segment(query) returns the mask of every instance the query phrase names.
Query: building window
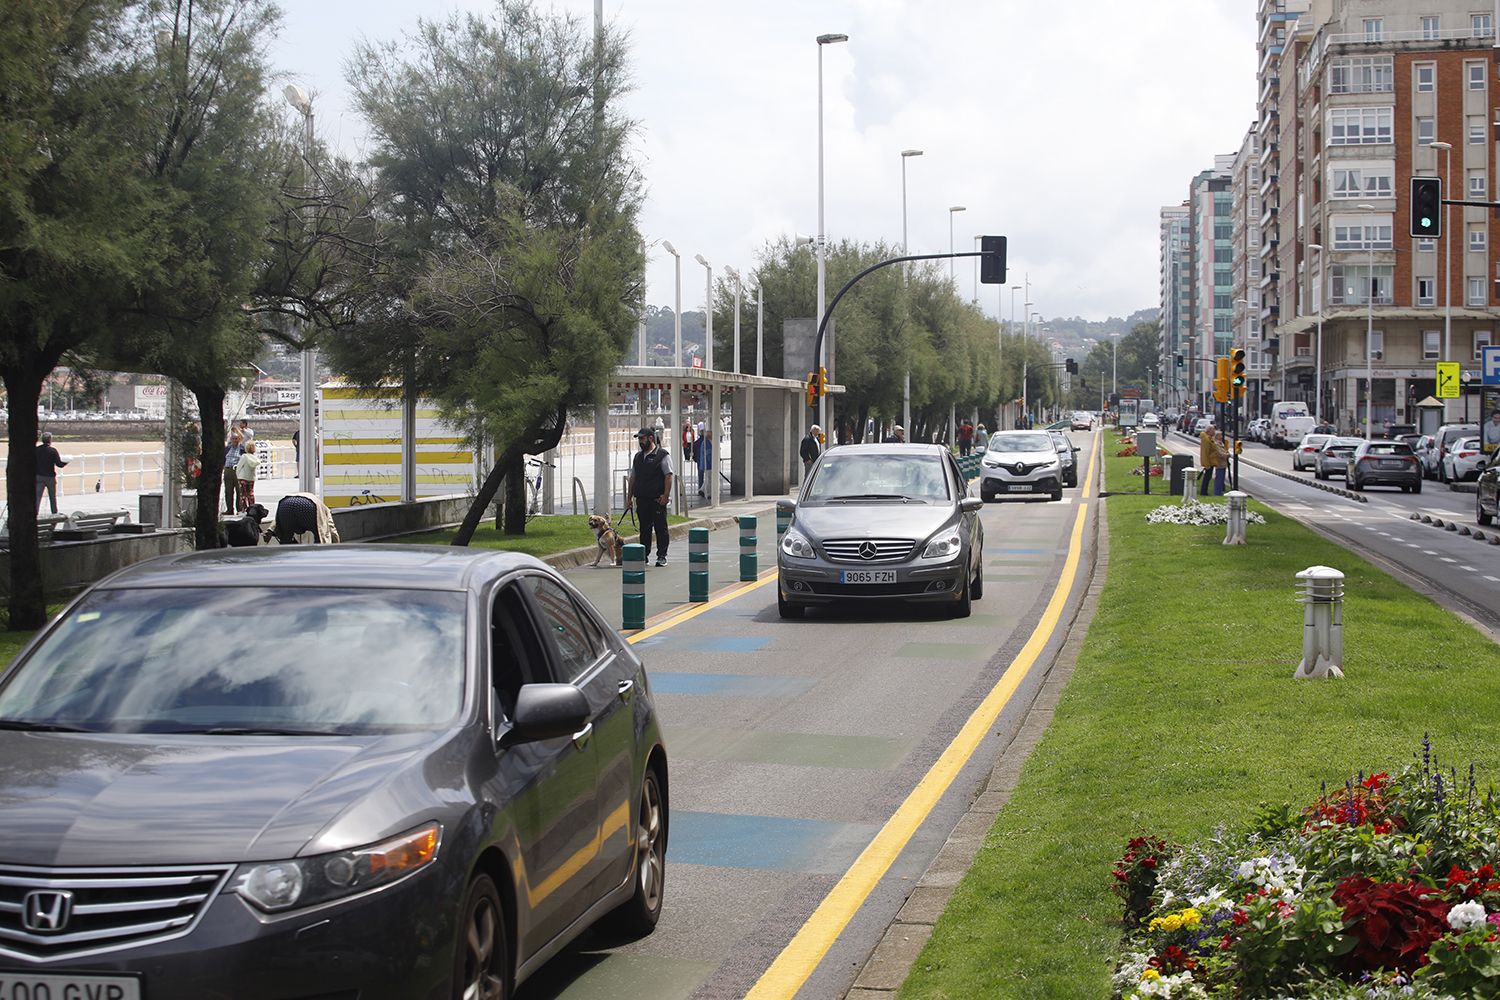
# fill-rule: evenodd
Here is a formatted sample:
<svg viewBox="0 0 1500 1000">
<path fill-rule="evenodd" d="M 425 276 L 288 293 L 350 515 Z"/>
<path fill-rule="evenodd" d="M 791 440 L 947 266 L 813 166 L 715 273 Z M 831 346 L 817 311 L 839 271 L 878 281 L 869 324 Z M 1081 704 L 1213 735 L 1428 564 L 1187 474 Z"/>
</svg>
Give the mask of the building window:
<svg viewBox="0 0 1500 1000">
<path fill-rule="evenodd" d="M 1422 40 L 1438 40 L 1441 35 L 1441 18 L 1437 15 L 1427 15 L 1420 18 Z"/>
<path fill-rule="evenodd" d="M 1435 63 L 1417 63 L 1414 68 L 1415 78 L 1415 88 L 1417 92 L 1433 92 L 1435 88 Z"/>
<path fill-rule="evenodd" d="M 1422 306 L 1430 306 L 1435 305 L 1435 278 L 1417 278 L 1417 305 Z"/>
<path fill-rule="evenodd" d="M 1330 65 L 1329 91 L 1336 94 L 1392 92 L 1394 88 L 1394 74 L 1392 57 L 1388 56 L 1337 57 Z"/>
<path fill-rule="evenodd" d="M 1423 360 L 1437 360 L 1440 356 L 1440 343 L 1441 331 L 1435 330 L 1427 330 L 1422 333 L 1423 341 Z"/>
<path fill-rule="evenodd" d="M 1380 359 L 1383 354 L 1383 330 L 1371 330 L 1368 334 L 1368 350 L 1372 359 Z"/>
<path fill-rule="evenodd" d="M 1417 127 L 1416 132 L 1418 145 L 1430 145 L 1435 139 L 1435 119 L 1431 117 L 1418 117 L 1416 121 Z"/>
<path fill-rule="evenodd" d="M 1465 63 L 1468 90 L 1486 90 L 1486 68 L 1484 62 L 1476 61 L 1469 61 Z"/>
<path fill-rule="evenodd" d="M 1467 120 L 1467 143 L 1482 145 L 1486 140 L 1486 130 L 1483 116 L 1469 116 Z"/>
<path fill-rule="evenodd" d="M 1474 344 L 1474 352 L 1473 356 L 1475 360 L 1482 360 L 1484 348 L 1491 346 L 1491 331 L 1475 331 L 1473 336 Z"/>
<path fill-rule="evenodd" d="M 1471 224 L 1468 233 L 1468 249 L 1472 252 L 1484 252 L 1486 248 L 1486 241 L 1487 235 L 1486 224 Z"/>
<path fill-rule="evenodd" d="M 1419 238 L 1417 241 L 1417 251 L 1424 253 L 1435 253 L 1436 249 L 1436 240 L 1432 238 Z"/>
<path fill-rule="evenodd" d="M 1363 32 L 1366 41 L 1380 41 L 1383 37 L 1383 18 L 1363 18 Z"/>
<path fill-rule="evenodd" d="M 1468 182 L 1467 186 L 1469 200 L 1485 200 L 1487 196 L 1487 181 L 1486 172 L 1482 169 L 1468 171 Z"/>
<path fill-rule="evenodd" d="M 1361 250 L 1392 250 L 1393 225 L 1391 216 L 1335 216 L 1331 219 L 1333 235 L 1333 251 Z"/>
<path fill-rule="evenodd" d="M 1388 163 L 1363 163 L 1332 166 L 1332 186 L 1330 197 L 1336 199 L 1393 198 L 1393 164 Z"/>
<path fill-rule="evenodd" d="M 1486 305 L 1485 296 L 1485 279 L 1481 277 L 1469 277 L 1467 281 L 1467 304 L 1471 306 L 1482 306 Z"/>
<path fill-rule="evenodd" d="M 1330 146 L 1384 144 L 1393 143 L 1393 108 L 1388 106 L 1332 108 L 1328 113 L 1328 142 Z"/>
<path fill-rule="evenodd" d="M 1491 13 L 1476 13 L 1471 15 L 1471 28 L 1473 37 L 1477 38 L 1488 37 L 1493 33 L 1491 17 Z"/>
<path fill-rule="evenodd" d="M 1329 302 L 1334 305 L 1365 305 L 1373 286 L 1373 304 L 1386 305 L 1392 303 L 1392 285 L 1393 267 L 1389 265 L 1374 265 L 1373 274 L 1368 264 L 1335 264 L 1330 268 L 1329 289 Z"/>
</svg>

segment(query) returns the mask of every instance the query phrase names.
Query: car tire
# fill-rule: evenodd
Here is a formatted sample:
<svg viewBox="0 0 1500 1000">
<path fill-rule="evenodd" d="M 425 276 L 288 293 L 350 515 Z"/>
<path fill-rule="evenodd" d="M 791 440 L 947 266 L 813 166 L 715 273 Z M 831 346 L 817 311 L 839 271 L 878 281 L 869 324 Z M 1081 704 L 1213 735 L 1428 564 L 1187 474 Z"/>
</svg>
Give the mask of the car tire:
<svg viewBox="0 0 1500 1000">
<path fill-rule="evenodd" d="M 983 596 L 984 585 L 982 564 L 970 582 L 970 594 L 971 600 L 980 600 Z"/>
<path fill-rule="evenodd" d="M 961 589 L 961 596 L 951 612 L 951 617 L 956 619 L 969 618 L 972 612 L 972 593 L 970 581 L 965 581 Z"/>
<path fill-rule="evenodd" d="M 1412 485 L 1411 490 L 1412 494 L 1420 494 L 1422 491 L 1422 482 L 1420 479 Z"/>
<path fill-rule="evenodd" d="M 1363 492 L 1365 488 L 1362 482 L 1356 478 L 1348 480 L 1348 486 L 1352 491 L 1359 492 Z"/>
<path fill-rule="evenodd" d="M 465 997 L 481 997 L 487 1000 L 506 1000 L 510 995 L 508 952 L 509 939 L 504 912 L 495 884 L 488 875 L 480 874 L 472 880 L 465 895 L 457 928 L 452 983 L 454 1000 L 461 1000 Z"/>
<path fill-rule="evenodd" d="M 1315 468 L 1314 471 L 1315 478 L 1319 480 L 1324 480 L 1329 477 L 1319 468 Z"/>
<path fill-rule="evenodd" d="M 1061 501 L 1063 497 L 1062 489 L 1060 487 L 1051 492 L 1050 499 L 1053 501 Z"/>
<path fill-rule="evenodd" d="M 979 495 L 983 503 L 990 503 L 995 501 L 996 495 L 992 492 L 981 490 Z"/>
<path fill-rule="evenodd" d="M 778 610 L 779 616 L 783 619 L 794 620 L 803 618 L 805 613 L 805 606 L 791 603 L 785 600 L 778 587 Z"/>
<path fill-rule="evenodd" d="M 666 845 L 668 826 L 667 805 L 656 770 L 648 765 L 643 777 L 637 822 L 636 859 L 632 875 L 636 889 L 631 898 L 610 914 L 610 922 L 621 932 L 635 938 L 645 937 L 655 929 L 660 916 L 664 898 Z"/>
<path fill-rule="evenodd" d="M 1493 523 L 1494 516 L 1485 512 L 1482 505 L 1476 496 L 1476 522 L 1480 525 L 1487 526 Z"/>
</svg>

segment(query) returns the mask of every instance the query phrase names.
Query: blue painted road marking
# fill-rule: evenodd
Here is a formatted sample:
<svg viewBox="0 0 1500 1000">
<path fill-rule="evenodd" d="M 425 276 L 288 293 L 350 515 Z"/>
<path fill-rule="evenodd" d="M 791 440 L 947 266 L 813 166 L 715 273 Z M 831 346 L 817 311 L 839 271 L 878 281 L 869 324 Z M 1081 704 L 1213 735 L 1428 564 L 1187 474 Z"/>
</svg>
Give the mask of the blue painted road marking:
<svg viewBox="0 0 1500 1000">
<path fill-rule="evenodd" d="M 873 837 L 876 827 L 870 824 L 834 822 L 819 820 L 674 810 L 668 852 L 671 863 L 769 870 L 821 873 L 840 873 L 848 867 Z"/>
<path fill-rule="evenodd" d="M 816 682 L 807 678 L 773 677 L 746 675 L 653 671 L 650 680 L 651 687 L 655 693 L 765 697 L 794 696 L 810 690 Z"/>
</svg>

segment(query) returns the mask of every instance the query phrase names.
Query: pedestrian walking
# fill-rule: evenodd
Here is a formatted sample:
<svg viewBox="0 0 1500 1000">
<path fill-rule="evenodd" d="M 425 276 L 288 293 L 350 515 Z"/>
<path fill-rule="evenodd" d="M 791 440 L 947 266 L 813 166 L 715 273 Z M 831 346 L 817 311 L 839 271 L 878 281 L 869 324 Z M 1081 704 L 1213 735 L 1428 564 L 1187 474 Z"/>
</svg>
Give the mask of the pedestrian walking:
<svg viewBox="0 0 1500 1000">
<path fill-rule="evenodd" d="M 1211 495 L 1211 486 L 1214 481 L 1220 458 L 1220 449 L 1213 425 L 1208 425 L 1200 434 L 1200 463 L 1201 472 L 1199 494 L 1205 496 Z M 1222 493 L 1222 473 L 1217 473 L 1217 479 Z"/>
<path fill-rule="evenodd" d="M 973 424 L 966 418 L 957 429 L 958 447 L 961 456 L 967 456 L 972 452 L 975 429 Z"/>
<path fill-rule="evenodd" d="M 225 451 L 222 476 L 226 514 L 232 515 L 242 510 L 238 506 L 239 494 L 237 466 L 244 449 L 244 441 L 238 429 L 232 431 Z"/>
<path fill-rule="evenodd" d="M 801 441 L 799 452 L 804 468 L 804 480 L 809 473 L 821 453 L 821 428 L 815 424 L 810 427 L 808 434 Z"/>
<path fill-rule="evenodd" d="M 884 438 L 882 443 L 891 444 L 896 444 L 905 443 L 905 430 L 903 426 L 899 424 L 893 425 L 891 434 Z"/>
<path fill-rule="evenodd" d="M 293 430 L 291 439 L 294 449 L 294 463 L 300 468 L 300 427 Z"/>
<path fill-rule="evenodd" d="M 694 458 L 698 473 L 698 486 L 697 495 L 701 497 L 708 497 L 709 476 L 712 474 L 713 462 L 712 450 L 714 441 L 706 434 L 706 424 L 701 421 L 697 425 L 694 446 Z"/>
<path fill-rule="evenodd" d="M 982 453 L 987 450 L 989 438 L 989 433 L 985 424 L 980 423 L 977 428 L 974 440 L 974 446 L 976 450 Z"/>
<path fill-rule="evenodd" d="M 57 469 L 67 465 L 56 448 L 51 445 L 52 434 L 44 432 L 36 449 L 36 468 L 35 472 L 36 486 L 36 505 L 39 513 L 44 494 L 49 498 L 51 513 L 55 515 L 59 512 L 57 500 Z"/>
<path fill-rule="evenodd" d="M 653 427 L 642 427 L 637 436 L 639 450 L 633 459 L 627 494 L 626 511 L 638 506 L 638 518 L 641 531 L 640 542 L 649 557 L 653 532 L 656 537 L 657 566 L 667 566 L 668 535 L 667 512 L 673 479 L 673 466 L 669 452 L 657 445 Z"/>
<path fill-rule="evenodd" d="M 236 471 L 239 499 L 239 508 L 242 512 L 255 504 L 255 482 L 260 460 L 257 451 L 257 443 L 253 440 L 245 442 L 243 450 L 236 464 Z"/>
</svg>

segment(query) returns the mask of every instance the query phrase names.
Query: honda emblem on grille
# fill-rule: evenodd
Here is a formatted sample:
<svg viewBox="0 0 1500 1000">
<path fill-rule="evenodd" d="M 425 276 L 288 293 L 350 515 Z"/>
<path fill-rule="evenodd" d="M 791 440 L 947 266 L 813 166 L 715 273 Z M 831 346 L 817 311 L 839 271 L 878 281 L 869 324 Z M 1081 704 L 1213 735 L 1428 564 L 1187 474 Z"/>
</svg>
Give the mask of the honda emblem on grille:
<svg viewBox="0 0 1500 1000">
<path fill-rule="evenodd" d="M 26 930 L 38 932 L 57 932 L 65 929 L 71 917 L 73 906 L 73 893 L 61 890 L 40 890 L 27 893 L 23 899 L 22 924 Z"/>
<path fill-rule="evenodd" d="M 872 560 L 877 556 L 878 552 L 877 546 L 873 542 L 865 541 L 860 544 L 857 551 L 861 559 L 868 560 Z"/>
</svg>

